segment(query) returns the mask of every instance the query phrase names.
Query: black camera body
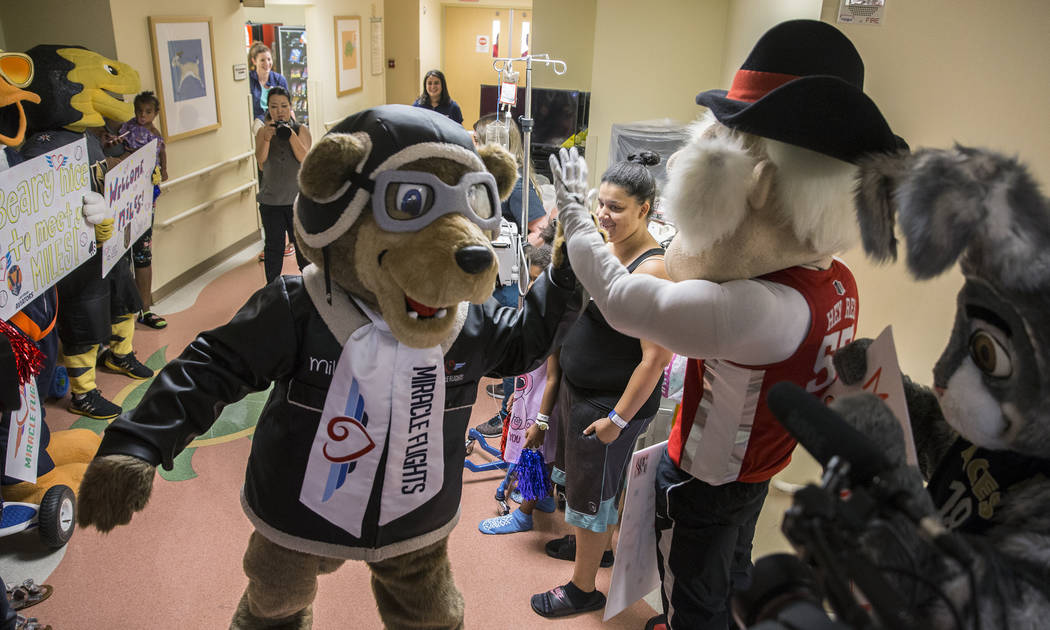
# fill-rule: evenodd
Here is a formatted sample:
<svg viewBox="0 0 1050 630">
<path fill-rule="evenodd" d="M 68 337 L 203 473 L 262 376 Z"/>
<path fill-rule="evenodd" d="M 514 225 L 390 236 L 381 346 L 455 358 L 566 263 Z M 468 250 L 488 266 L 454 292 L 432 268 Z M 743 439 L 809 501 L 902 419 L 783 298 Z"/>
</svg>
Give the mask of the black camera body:
<svg viewBox="0 0 1050 630">
<path fill-rule="evenodd" d="M 293 134 L 292 123 L 285 121 L 274 121 L 273 125 L 275 129 L 275 135 L 282 139 L 287 139 Z"/>
</svg>

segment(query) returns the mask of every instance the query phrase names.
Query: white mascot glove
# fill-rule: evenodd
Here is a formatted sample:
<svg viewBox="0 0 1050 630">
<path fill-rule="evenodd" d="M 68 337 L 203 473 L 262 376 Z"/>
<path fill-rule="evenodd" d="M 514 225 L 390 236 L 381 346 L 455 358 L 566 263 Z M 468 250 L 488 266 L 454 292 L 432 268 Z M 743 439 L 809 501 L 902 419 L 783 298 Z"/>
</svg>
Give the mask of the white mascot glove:
<svg viewBox="0 0 1050 630">
<path fill-rule="evenodd" d="M 101 194 L 91 191 L 83 194 L 83 205 L 82 209 L 84 217 L 88 224 L 96 225 L 108 218 L 112 218 L 112 213 Z"/>
<path fill-rule="evenodd" d="M 585 218 L 588 211 L 586 206 L 587 196 L 587 169 L 585 161 L 578 153 L 577 149 L 574 147 L 567 151 L 563 148 L 559 150 L 559 157 L 551 154 L 549 160 L 556 193 L 559 221 L 577 217 Z"/>
<path fill-rule="evenodd" d="M 102 195 L 92 191 L 84 193 L 82 211 L 87 223 L 94 226 L 95 230 L 96 241 L 103 242 L 109 239 L 113 232 L 113 213 Z"/>
</svg>

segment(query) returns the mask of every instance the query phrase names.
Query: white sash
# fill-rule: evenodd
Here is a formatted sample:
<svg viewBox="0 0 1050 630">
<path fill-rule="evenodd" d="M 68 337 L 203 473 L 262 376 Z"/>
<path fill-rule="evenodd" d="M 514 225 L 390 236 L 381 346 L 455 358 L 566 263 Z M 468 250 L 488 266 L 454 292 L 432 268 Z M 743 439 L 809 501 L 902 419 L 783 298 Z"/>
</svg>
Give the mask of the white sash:
<svg viewBox="0 0 1050 630">
<path fill-rule="evenodd" d="M 384 525 L 416 509 L 441 491 L 444 475 L 443 446 L 444 385 L 443 354 L 440 346 L 424 349 L 411 348 L 398 342 L 380 316 L 358 303 L 371 322 L 353 332 L 345 344 L 335 369 L 311 451 L 299 500 L 322 517 L 356 537 L 360 537 L 369 498 L 376 479 L 379 462 L 385 449 L 387 458 L 378 524 Z"/>
<path fill-rule="evenodd" d="M 7 445 L 5 474 L 30 483 L 36 483 L 38 463 L 41 424 L 42 420 L 41 406 L 35 379 L 31 377 L 25 384 L 19 387 L 21 402 L 20 409 L 11 412 L 11 415 Z"/>
</svg>

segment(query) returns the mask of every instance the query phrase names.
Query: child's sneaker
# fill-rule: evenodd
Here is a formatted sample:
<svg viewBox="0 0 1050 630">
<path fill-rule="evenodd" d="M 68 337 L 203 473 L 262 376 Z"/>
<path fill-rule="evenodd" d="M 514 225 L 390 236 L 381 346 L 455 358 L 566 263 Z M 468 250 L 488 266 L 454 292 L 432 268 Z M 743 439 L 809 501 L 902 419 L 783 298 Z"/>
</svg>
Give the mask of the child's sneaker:
<svg viewBox="0 0 1050 630">
<path fill-rule="evenodd" d="M 101 363 L 108 369 L 112 371 L 124 374 L 132 378 L 140 380 L 144 380 L 153 377 L 155 372 L 136 359 L 134 351 L 122 356 L 118 356 L 109 349 L 106 349 L 101 358 Z"/>
<path fill-rule="evenodd" d="M 503 425 L 506 414 L 502 410 L 487 421 L 479 424 L 474 427 L 478 433 L 485 437 L 501 437 L 503 430 Z"/>
<path fill-rule="evenodd" d="M 105 420 L 117 417 L 122 411 L 121 407 L 104 398 L 99 389 L 97 388 L 82 394 L 72 394 L 68 409 L 73 413 L 92 418 Z"/>
<path fill-rule="evenodd" d="M 519 508 L 506 516 L 495 517 L 483 520 L 478 527 L 483 534 L 506 534 L 529 531 L 533 528 L 533 520 L 531 515 L 526 515 Z"/>
</svg>

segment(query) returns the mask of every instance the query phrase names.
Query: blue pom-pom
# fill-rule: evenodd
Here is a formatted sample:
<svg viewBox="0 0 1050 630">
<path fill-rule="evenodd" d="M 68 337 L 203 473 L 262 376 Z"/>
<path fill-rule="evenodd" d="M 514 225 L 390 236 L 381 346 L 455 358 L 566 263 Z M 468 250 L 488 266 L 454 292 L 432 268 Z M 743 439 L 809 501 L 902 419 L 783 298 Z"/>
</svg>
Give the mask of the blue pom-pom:
<svg viewBox="0 0 1050 630">
<path fill-rule="evenodd" d="M 549 495 L 549 480 L 542 454 L 538 450 L 528 449 L 523 449 L 518 460 L 516 471 L 518 481 L 517 486 L 522 496 L 523 501 L 530 500 L 541 500 Z"/>
</svg>

